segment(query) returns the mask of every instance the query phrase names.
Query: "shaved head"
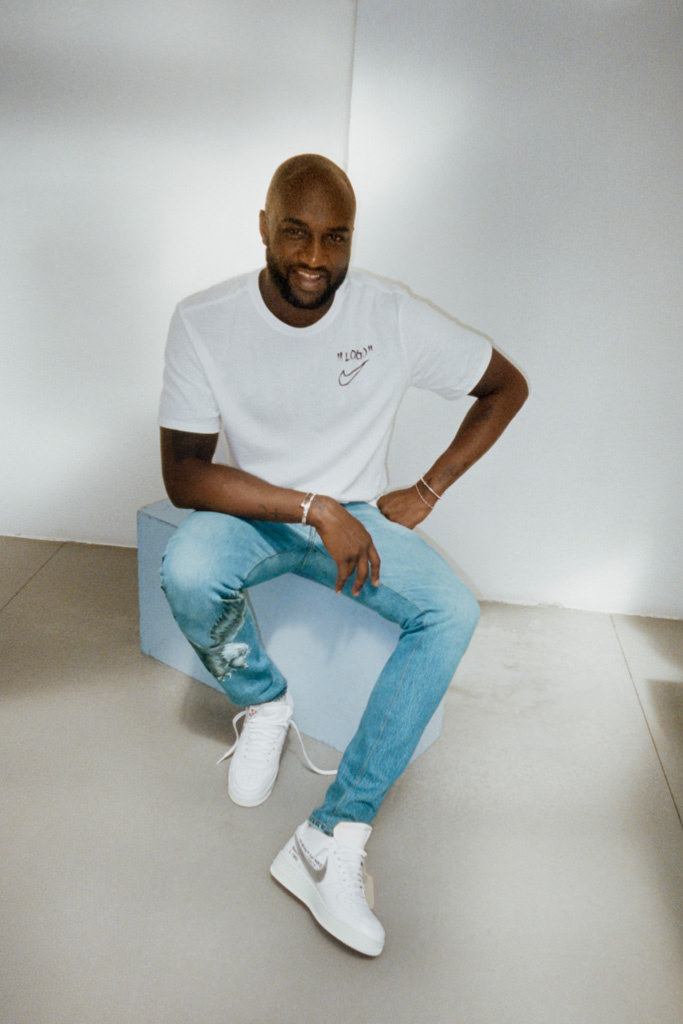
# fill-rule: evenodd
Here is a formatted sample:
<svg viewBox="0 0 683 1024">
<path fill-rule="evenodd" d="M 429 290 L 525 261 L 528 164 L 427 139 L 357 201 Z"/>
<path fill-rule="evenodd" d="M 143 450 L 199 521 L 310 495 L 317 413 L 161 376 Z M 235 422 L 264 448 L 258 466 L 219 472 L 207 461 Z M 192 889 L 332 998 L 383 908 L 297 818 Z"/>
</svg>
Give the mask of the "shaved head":
<svg viewBox="0 0 683 1024">
<path fill-rule="evenodd" d="M 319 319 L 330 307 L 335 293 L 344 281 L 349 264 L 356 208 L 354 191 L 345 172 L 328 158 L 314 154 L 303 154 L 288 159 L 277 168 L 268 189 L 265 205 L 259 216 L 259 229 L 265 248 L 266 266 L 259 279 L 261 294 L 271 312 L 291 326 L 307 326 Z"/>
<path fill-rule="evenodd" d="M 355 216 L 356 201 L 354 191 L 347 175 L 341 168 L 328 158 L 315 154 L 301 154 L 284 161 L 275 171 L 266 196 L 265 211 L 268 217 L 280 198 L 285 195 L 296 196 L 317 188 L 342 196 L 351 204 L 352 215 Z"/>
</svg>

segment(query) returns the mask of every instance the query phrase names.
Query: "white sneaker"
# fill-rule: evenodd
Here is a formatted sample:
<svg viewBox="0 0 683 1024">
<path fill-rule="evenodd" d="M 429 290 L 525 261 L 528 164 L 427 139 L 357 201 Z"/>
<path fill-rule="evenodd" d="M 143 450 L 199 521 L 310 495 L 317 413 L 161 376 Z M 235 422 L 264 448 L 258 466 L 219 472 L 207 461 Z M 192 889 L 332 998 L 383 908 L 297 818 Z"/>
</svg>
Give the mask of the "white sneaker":
<svg viewBox="0 0 683 1024">
<path fill-rule="evenodd" d="M 230 767 L 228 792 L 232 800 L 239 805 L 247 807 L 258 806 L 266 800 L 272 791 L 278 772 L 284 742 L 291 725 L 297 735 L 306 764 L 313 772 L 322 776 L 336 776 L 336 769 L 321 769 L 311 761 L 306 751 L 301 734 L 293 718 L 293 702 L 287 690 L 283 695 L 274 701 L 248 707 L 233 718 L 233 725 L 236 741 L 219 760 L 218 765 L 233 755 L 233 760 Z M 240 735 L 237 730 L 237 721 L 246 720 Z"/>
<path fill-rule="evenodd" d="M 288 843 L 274 860 L 270 870 L 272 876 L 307 906 L 314 917 L 322 927 L 346 945 L 368 956 L 378 956 L 382 951 L 385 940 L 384 928 L 369 908 L 364 881 L 363 862 L 366 855 L 365 846 L 372 830 L 369 824 L 341 821 L 334 829 L 332 838 L 306 822 L 298 828 Z"/>
<path fill-rule="evenodd" d="M 286 691 L 283 696 L 274 701 L 250 706 L 234 717 L 233 724 L 236 733 L 236 723 L 244 717 L 243 728 L 235 743 L 218 762 L 219 763 L 232 756 L 229 774 L 228 792 L 232 800 L 240 806 L 253 807 L 264 803 L 271 793 L 277 777 L 283 747 L 293 715 L 293 701 Z"/>
</svg>

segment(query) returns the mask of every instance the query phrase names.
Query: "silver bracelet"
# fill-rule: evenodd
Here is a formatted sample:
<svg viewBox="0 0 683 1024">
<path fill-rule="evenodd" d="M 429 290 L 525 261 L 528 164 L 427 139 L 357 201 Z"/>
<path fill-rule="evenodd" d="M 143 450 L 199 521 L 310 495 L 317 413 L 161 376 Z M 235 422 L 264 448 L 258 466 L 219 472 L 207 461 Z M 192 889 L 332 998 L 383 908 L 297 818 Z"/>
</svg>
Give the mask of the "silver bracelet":
<svg viewBox="0 0 683 1024">
<path fill-rule="evenodd" d="M 432 489 L 430 485 L 426 481 L 422 476 L 420 481 L 431 493 L 438 501 L 443 495 L 440 495 Z"/>
<path fill-rule="evenodd" d="M 430 505 L 428 501 L 424 497 L 419 490 L 418 484 L 417 483 L 414 485 L 419 498 L 431 511 L 436 506 Z"/>
<path fill-rule="evenodd" d="M 306 525 L 307 521 L 307 517 L 312 503 L 316 496 L 316 493 L 308 493 L 300 506 L 303 510 L 301 522 L 302 525 Z"/>
</svg>

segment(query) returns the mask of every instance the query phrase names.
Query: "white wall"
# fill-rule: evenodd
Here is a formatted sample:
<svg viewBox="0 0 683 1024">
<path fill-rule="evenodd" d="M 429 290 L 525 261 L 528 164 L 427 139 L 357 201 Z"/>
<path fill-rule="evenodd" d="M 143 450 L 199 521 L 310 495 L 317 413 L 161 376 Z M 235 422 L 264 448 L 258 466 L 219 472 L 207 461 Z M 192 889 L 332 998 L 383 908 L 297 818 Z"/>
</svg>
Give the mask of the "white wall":
<svg viewBox="0 0 683 1024">
<path fill-rule="evenodd" d="M 350 171 L 361 197 L 355 262 L 408 284 L 466 322 L 488 333 L 529 376 L 532 397 L 499 446 L 452 489 L 424 529 L 451 557 L 486 598 L 683 617 L 681 520 L 683 505 L 682 415 L 683 317 L 680 260 L 683 183 L 681 179 L 681 6 L 630 0 L 546 0 L 542 3 L 499 0 L 360 1 L 350 136 Z M 447 443 L 464 409 L 413 391 L 404 405 L 392 449 L 391 474 L 396 485 L 412 481 Z"/>
<path fill-rule="evenodd" d="M 677 5 L 626 0 L 420 0 L 360 0 L 355 55 L 352 0 L 144 0 L 130 5 L 120 0 L 6 0 L 3 6 L 2 236 L 2 360 L 0 533 L 133 544 L 135 508 L 161 496 L 155 417 L 165 333 L 173 305 L 182 295 L 262 262 L 255 217 L 276 162 L 297 151 L 319 150 L 344 163 L 348 143 L 360 203 L 355 263 L 402 281 L 490 335 L 529 375 L 533 397 L 500 445 L 451 491 L 424 528 L 484 597 L 683 617 L 680 586 L 681 430 L 680 166 L 681 16 Z M 400 415 L 390 462 L 394 482 L 411 481 L 449 440 L 464 409 L 414 392 Z M 352 57 L 354 61 L 350 141 L 348 123 Z"/>
<path fill-rule="evenodd" d="M 4 0 L 0 71 L 3 77 L 0 213 L 0 295 L 2 360 L 0 533 L 135 545 L 135 511 L 141 505 L 164 496 L 159 469 L 156 417 L 164 341 L 174 304 L 186 294 L 260 264 L 263 252 L 258 233 L 258 215 L 273 168 L 291 154 L 314 149 L 345 162 L 355 6 L 351 0 L 135 0 Z"/>
</svg>

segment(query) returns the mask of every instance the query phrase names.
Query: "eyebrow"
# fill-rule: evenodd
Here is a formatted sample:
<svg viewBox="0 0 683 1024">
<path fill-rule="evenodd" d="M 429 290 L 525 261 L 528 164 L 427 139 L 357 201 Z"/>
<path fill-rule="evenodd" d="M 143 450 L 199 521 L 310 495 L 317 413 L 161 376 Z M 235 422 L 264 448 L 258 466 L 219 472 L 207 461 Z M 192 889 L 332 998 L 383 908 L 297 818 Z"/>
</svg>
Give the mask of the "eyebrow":
<svg viewBox="0 0 683 1024">
<path fill-rule="evenodd" d="M 292 217 L 284 217 L 281 223 L 289 223 L 298 226 L 308 228 L 309 226 L 306 222 L 300 219 Z M 338 233 L 350 233 L 350 228 L 344 225 L 325 229 L 329 232 Z"/>
</svg>

